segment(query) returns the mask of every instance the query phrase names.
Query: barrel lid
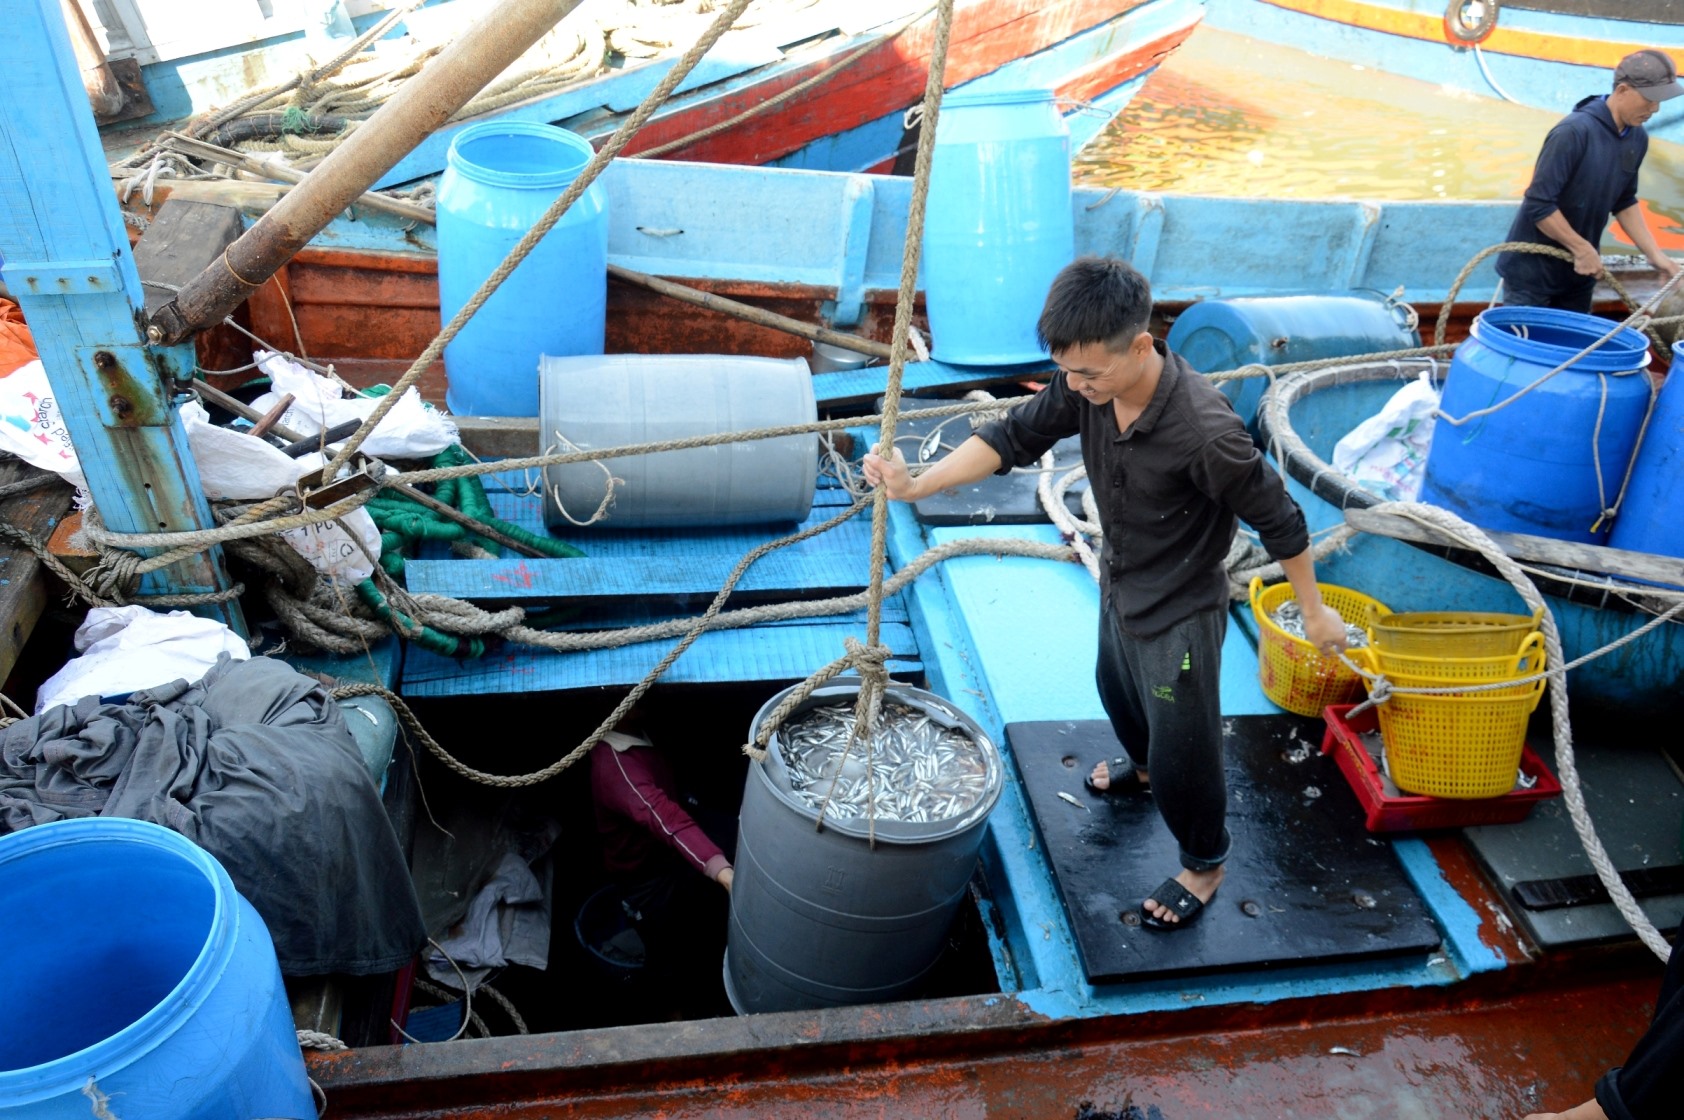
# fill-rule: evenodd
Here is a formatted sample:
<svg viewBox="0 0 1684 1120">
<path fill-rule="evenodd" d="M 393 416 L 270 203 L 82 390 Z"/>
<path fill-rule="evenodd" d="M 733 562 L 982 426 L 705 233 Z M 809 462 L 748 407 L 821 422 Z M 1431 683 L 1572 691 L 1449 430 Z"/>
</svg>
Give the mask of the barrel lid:
<svg viewBox="0 0 1684 1120">
<path fill-rule="evenodd" d="M 1561 309 L 1520 306 L 1503 306 L 1486 309 L 1477 316 L 1470 331 L 1473 339 L 1505 356 L 1551 367 L 1574 360 L 1568 371 L 1611 373 L 1629 372 L 1645 368 L 1649 363 L 1648 340 L 1641 332 L 1624 326 L 1598 344 L 1616 325 L 1599 317 Z M 1594 344 L 1597 348 L 1581 354 Z"/>
</svg>

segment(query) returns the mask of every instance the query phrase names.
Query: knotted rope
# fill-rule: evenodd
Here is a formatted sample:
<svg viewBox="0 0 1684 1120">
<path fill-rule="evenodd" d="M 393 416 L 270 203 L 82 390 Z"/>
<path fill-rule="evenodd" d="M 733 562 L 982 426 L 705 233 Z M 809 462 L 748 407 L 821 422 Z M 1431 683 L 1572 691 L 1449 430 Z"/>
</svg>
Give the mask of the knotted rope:
<svg viewBox="0 0 1684 1120">
<path fill-rule="evenodd" d="M 953 15 L 954 0 L 938 0 L 936 29 L 922 104 L 924 122 L 920 132 L 908 216 L 884 404 L 878 446 L 890 454 L 894 446 L 904 370 L 908 354 L 924 221 Z M 872 497 L 873 521 L 870 557 L 867 634 L 864 643 L 848 640 L 844 657 L 830 664 L 799 686 L 773 716 L 763 721 L 755 744 L 745 745 L 745 753 L 764 759 L 765 746 L 785 716 L 816 687 L 841 672 L 839 664 L 853 668 L 860 680 L 854 727 L 841 761 L 845 762 L 857 744 L 863 740 L 869 765 L 883 695 L 889 682 L 886 664 L 890 652 L 880 644 L 889 497 L 880 486 Z M 875 810 L 868 813 L 868 841 L 875 843 Z M 817 822 L 822 828 L 824 818 L 822 805 Z"/>
</svg>

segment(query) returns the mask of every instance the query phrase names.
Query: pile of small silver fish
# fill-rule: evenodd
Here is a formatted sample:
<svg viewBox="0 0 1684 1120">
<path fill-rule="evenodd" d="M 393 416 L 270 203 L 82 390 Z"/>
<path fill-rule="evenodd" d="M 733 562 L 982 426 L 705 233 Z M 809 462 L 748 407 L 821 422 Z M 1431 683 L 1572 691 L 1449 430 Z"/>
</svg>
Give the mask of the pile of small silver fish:
<svg viewBox="0 0 1684 1120">
<path fill-rule="evenodd" d="M 1273 622 L 1289 635 L 1302 639 L 1306 638 L 1301 607 L 1297 599 L 1288 599 L 1270 615 Z M 1365 629 L 1347 621 L 1345 627 L 1348 646 L 1353 649 L 1368 646 L 1368 637 Z"/>
<path fill-rule="evenodd" d="M 848 750 L 856 722 L 853 703 L 817 707 L 780 726 L 781 754 L 797 797 L 832 820 L 871 817 L 879 821 L 927 823 L 962 817 L 979 803 L 987 789 L 987 764 L 981 749 L 965 732 L 945 726 L 926 713 L 900 704 L 884 704 L 873 743 L 861 741 Z"/>
</svg>

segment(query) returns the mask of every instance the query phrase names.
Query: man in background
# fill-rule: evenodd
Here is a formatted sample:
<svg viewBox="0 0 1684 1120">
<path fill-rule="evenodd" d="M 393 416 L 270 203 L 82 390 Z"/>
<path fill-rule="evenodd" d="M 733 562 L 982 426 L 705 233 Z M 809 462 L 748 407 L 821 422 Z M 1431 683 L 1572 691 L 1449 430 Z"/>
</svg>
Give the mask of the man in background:
<svg viewBox="0 0 1684 1120">
<path fill-rule="evenodd" d="M 1503 282 L 1504 304 L 1547 307 L 1589 313 L 1595 282 L 1602 269 L 1600 242 L 1611 215 L 1649 262 L 1669 280 L 1680 267 L 1663 253 L 1646 223 L 1637 196 L 1638 173 L 1649 144 L 1644 125 L 1664 102 L 1683 93 L 1672 58 L 1658 50 L 1644 49 L 1624 57 L 1615 69 L 1612 93 L 1586 97 L 1547 134 L 1531 180 L 1508 234 L 1508 241 L 1563 247 L 1574 255 L 1570 262 L 1553 256 L 1513 251 L 1499 254 L 1496 269 Z"/>
</svg>

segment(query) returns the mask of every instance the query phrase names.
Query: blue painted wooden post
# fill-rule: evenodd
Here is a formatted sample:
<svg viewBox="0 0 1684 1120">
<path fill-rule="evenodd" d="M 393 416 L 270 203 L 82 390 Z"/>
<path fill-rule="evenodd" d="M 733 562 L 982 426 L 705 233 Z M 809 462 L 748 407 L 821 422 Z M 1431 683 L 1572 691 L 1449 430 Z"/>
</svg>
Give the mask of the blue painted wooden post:
<svg viewBox="0 0 1684 1120">
<path fill-rule="evenodd" d="M 7 103 L 0 125 L 0 250 L 5 257 L 4 281 L 24 311 L 77 452 L 96 508 L 107 527 L 118 532 L 186 531 L 214 526 L 176 409 L 174 385 L 192 377 L 196 357 L 192 344 L 163 349 L 145 345 L 142 287 L 57 0 L 6 4 L 9 25 L 0 36 L 0 72 L 6 79 Z M 141 593 L 203 593 L 231 587 L 219 548 L 143 577 Z M 199 610 L 244 632 L 239 605 L 232 603 Z"/>
</svg>

